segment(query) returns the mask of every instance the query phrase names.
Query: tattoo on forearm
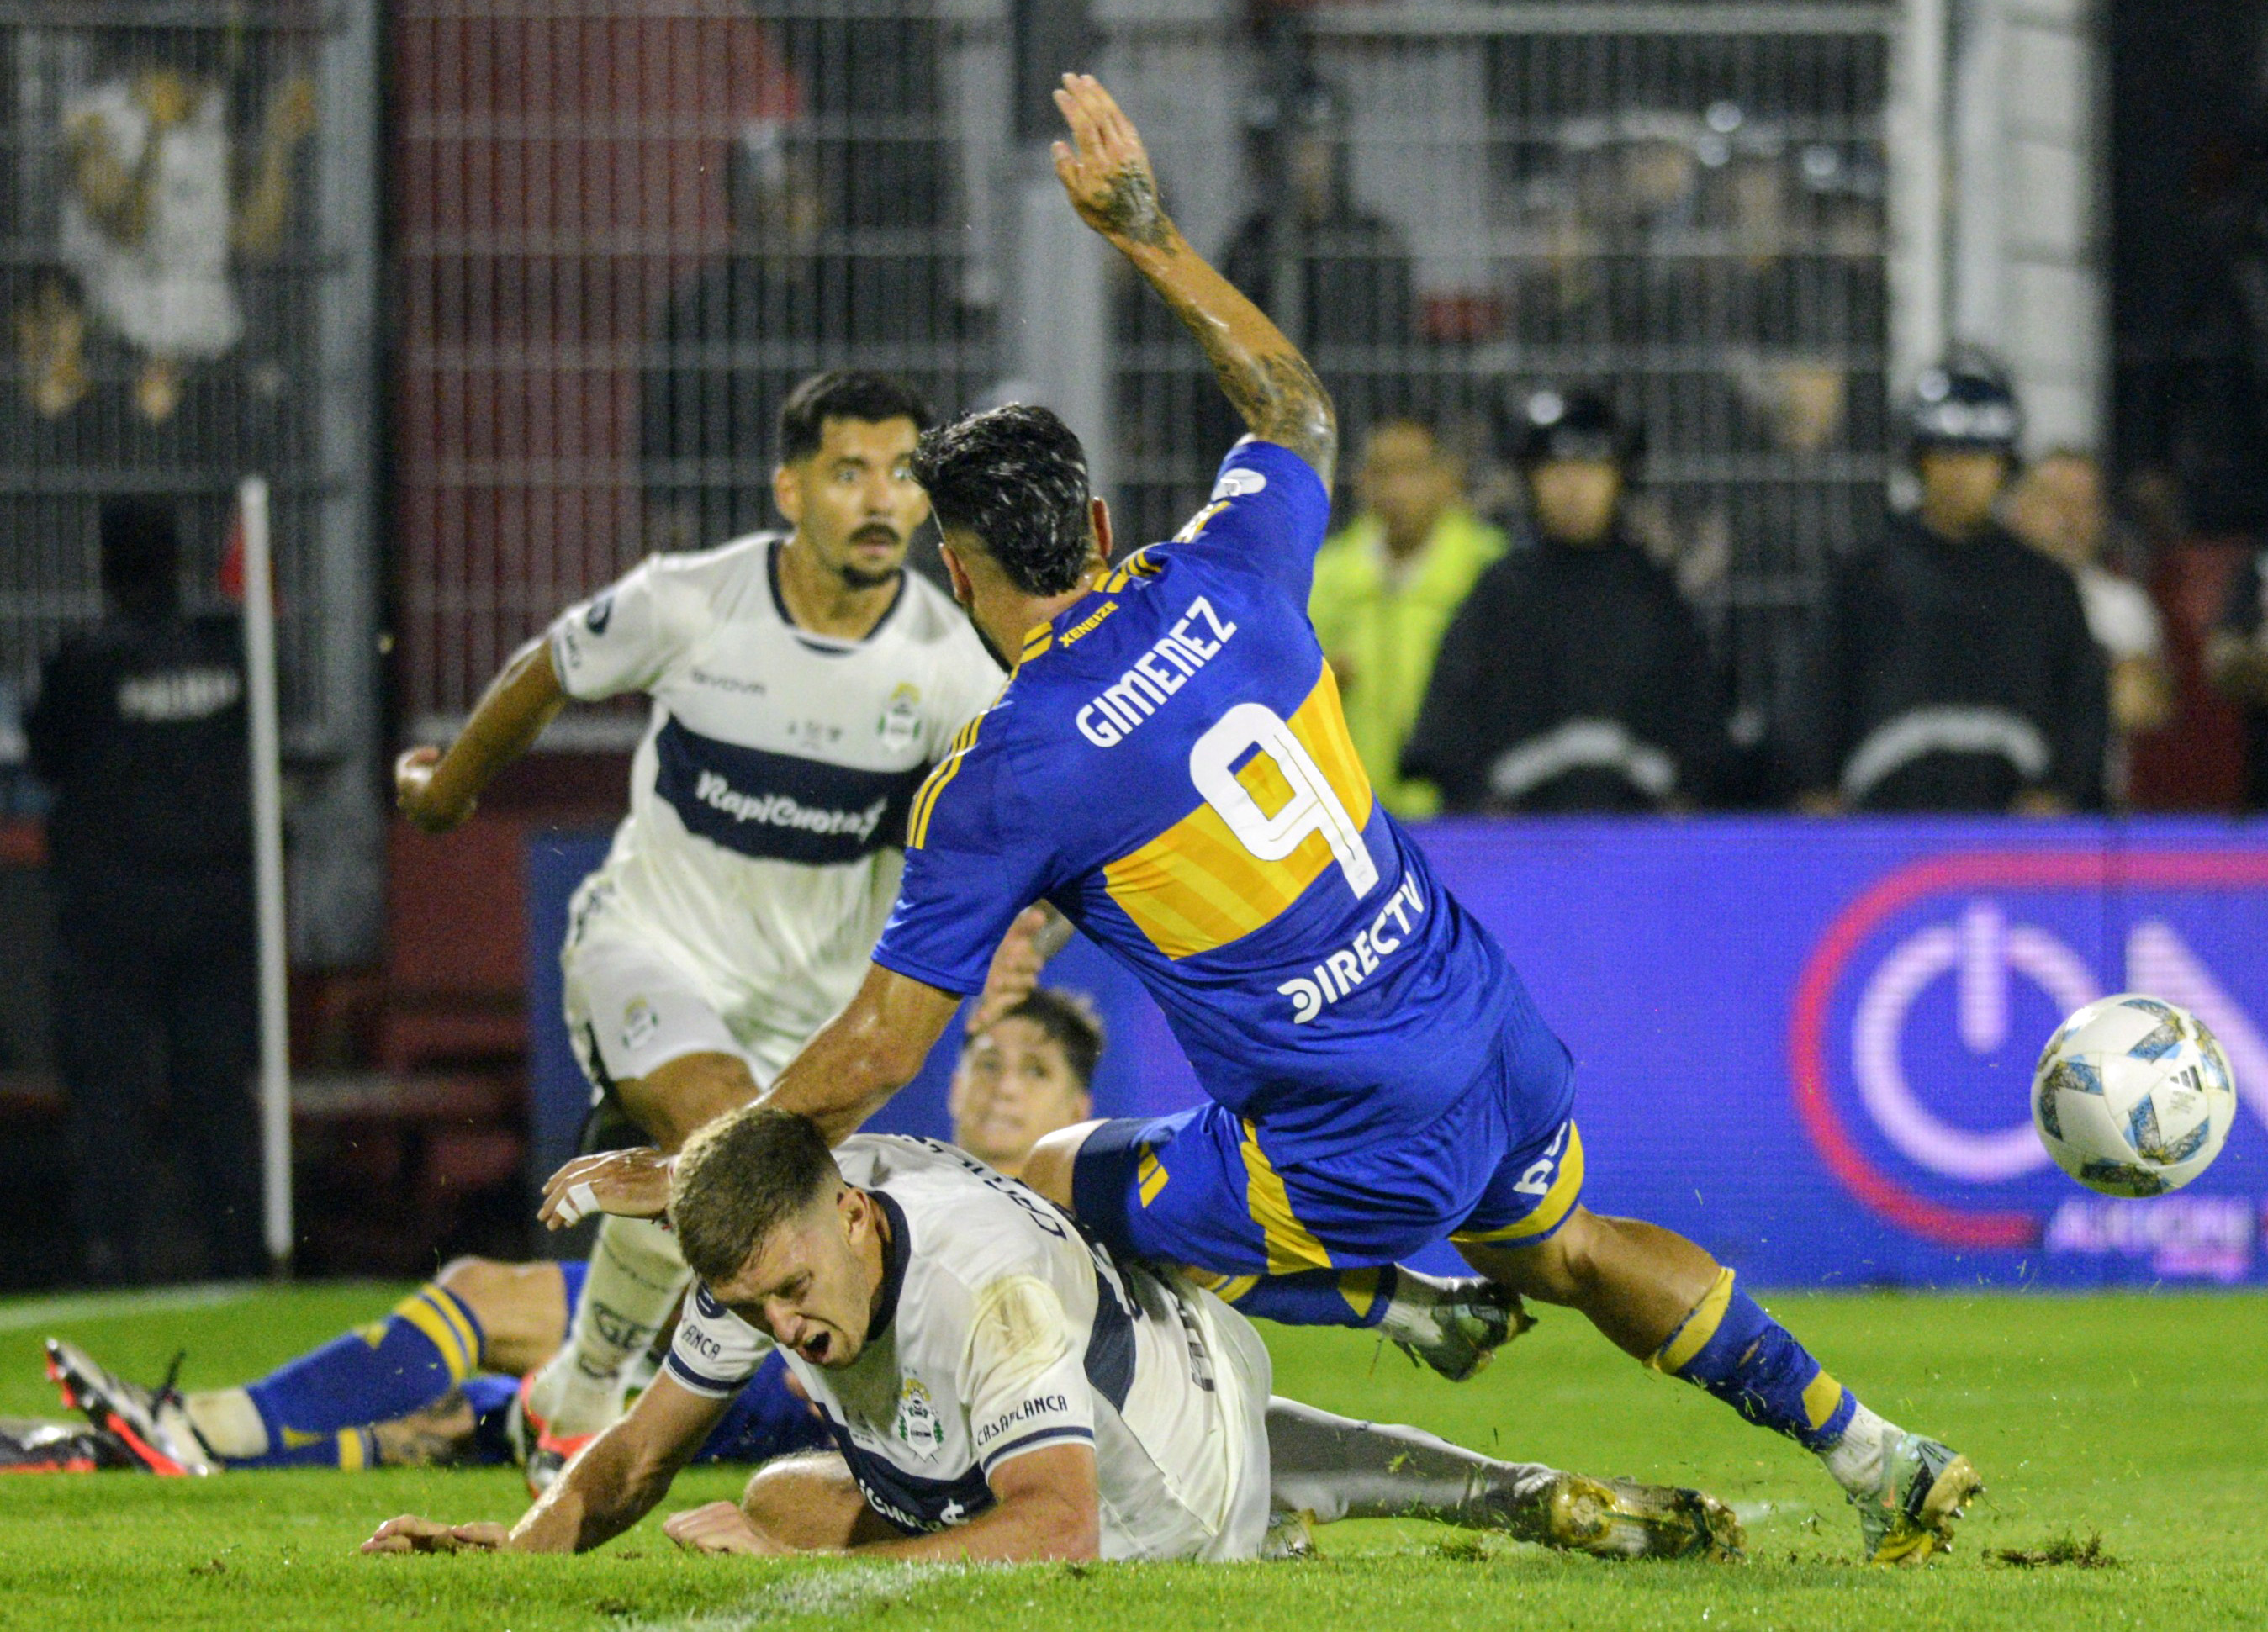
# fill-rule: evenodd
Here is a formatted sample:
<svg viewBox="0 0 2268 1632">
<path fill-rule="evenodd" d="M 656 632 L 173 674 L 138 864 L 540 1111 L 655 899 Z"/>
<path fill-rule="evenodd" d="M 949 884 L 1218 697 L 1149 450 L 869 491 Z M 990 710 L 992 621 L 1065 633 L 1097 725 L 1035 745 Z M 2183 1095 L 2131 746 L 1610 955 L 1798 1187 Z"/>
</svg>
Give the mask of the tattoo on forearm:
<svg viewBox="0 0 2268 1632">
<path fill-rule="evenodd" d="M 1142 166 L 1129 165 L 1110 178 L 1108 195 L 1098 210 L 1103 230 L 1152 248 L 1167 244 L 1172 226 L 1163 210 L 1152 176 Z"/>
<path fill-rule="evenodd" d="M 1335 412 L 1329 393 L 1303 357 L 1277 335 L 1278 349 L 1255 353 L 1231 329 L 1181 290 L 1160 284 L 1160 291 L 1204 348 L 1224 391 L 1253 434 L 1292 450 L 1329 479 L 1337 446 Z"/>
</svg>

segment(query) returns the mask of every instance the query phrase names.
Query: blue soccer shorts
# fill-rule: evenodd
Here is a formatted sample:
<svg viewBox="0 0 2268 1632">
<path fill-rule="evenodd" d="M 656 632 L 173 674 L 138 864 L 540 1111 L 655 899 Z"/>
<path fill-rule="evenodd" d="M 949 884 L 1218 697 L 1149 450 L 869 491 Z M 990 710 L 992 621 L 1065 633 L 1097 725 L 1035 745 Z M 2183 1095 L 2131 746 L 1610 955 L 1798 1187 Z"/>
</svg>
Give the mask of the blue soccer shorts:
<svg viewBox="0 0 2268 1632">
<path fill-rule="evenodd" d="M 1572 1062 L 1549 1033 L 1549 1049 L 1504 1048 L 1470 1088 L 1438 1116 L 1390 1137 L 1367 1132 L 1340 1140 L 1275 1137 L 1268 1126 L 1212 1104 L 1166 1117 L 1113 1119 L 1100 1125 L 1083 1144 L 1073 1172 L 1074 1210 L 1082 1224 L 1116 1252 L 1232 1277 L 1385 1266 L 1441 1240 L 1514 1247 L 1540 1244 L 1563 1226 L 1582 1195 L 1583 1145 L 1572 1121 Z"/>
</svg>

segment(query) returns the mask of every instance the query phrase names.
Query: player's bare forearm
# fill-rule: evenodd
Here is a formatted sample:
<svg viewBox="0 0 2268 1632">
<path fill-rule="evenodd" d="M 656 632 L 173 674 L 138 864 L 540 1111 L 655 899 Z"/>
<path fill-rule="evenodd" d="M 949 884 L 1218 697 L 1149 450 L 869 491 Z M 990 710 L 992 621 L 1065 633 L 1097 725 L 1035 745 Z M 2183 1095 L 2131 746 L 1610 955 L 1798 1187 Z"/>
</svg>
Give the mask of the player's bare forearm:
<svg viewBox="0 0 2268 1632">
<path fill-rule="evenodd" d="M 1080 217 L 1123 253 L 1167 303 L 1202 346 L 1224 390 L 1253 434 L 1297 452 L 1330 484 L 1338 443 L 1335 413 L 1329 393 L 1299 350 L 1262 310 L 1203 259 L 1180 233 L 1162 206 L 1153 170 L 1132 124 L 1093 77 L 1067 75 L 1054 96 L 1071 129 L 1073 141 L 1054 144 L 1056 170 Z"/>
<path fill-rule="evenodd" d="M 819 1124 L 830 1144 L 848 1136 L 917 1073 L 959 1006 L 959 996 L 873 964 L 852 1003 L 808 1043 L 777 1079 L 763 1103 L 806 1116 Z"/>
<path fill-rule="evenodd" d="M 515 653 L 487 688 L 454 741 L 441 754 L 429 748 L 413 749 L 398 758 L 395 768 L 397 804 L 409 820 L 429 831 L 446 831 L 461 823 L 470 814 L 480 793 L 504 768 L 529 750 L 569 700 L 555 668 L 548 640 L 539 636 Z"/>
<path fill-rule="evenodd" d="M 707 1400 L 679 1386 L 665 1373 L 642 1394 L 630 1414 L 603 1432 L 575 1459 L 512 1530 L 504 1547 L 514 1552 L 570 1553 L 591 1550 L 630 1528 L 659 1503 L 721 1414 L 725 1401 Z"/>
</svg>

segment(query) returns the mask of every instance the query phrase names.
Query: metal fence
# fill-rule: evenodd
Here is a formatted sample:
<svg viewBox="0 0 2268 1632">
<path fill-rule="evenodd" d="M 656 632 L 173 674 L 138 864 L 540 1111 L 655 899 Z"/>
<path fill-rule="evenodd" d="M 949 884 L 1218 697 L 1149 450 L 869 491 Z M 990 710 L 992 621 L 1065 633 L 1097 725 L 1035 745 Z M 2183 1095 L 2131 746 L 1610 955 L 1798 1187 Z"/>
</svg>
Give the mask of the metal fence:
<svg viewBox="0 0 2268 1632">
<path fill-rule="evenodd" d="M 1305 18 L 1291 51 L 1220 61 L 1221 21 L 1157 9 L 1116 19 L 1113 77 L 1153 142 L 1167 190 L 1188 231 L 1302 339 L 1355 437 L 1381 414 L 1416 409 L 1464 429 L 1482 458 L 1483 502 L 1516 503 L 1500 463 L 1490 469 L 1503 412 L 1540 386 L 1585 383 L 1603 388 L 1646 430 L 1638 527 L 1710 614 L 1749 723 L 1761 718 L 1828 555 L 1874 529 L 1885 506 L 1886 234 L 1884 121 L 1896 5 L 1481 4 L 1324 6 Z M 1231 431 L 1192 349 L 1160 304 L 1126 290 L 1115 327 L 1120 496 L 1138 537 L 1160 536 L 1197 502 Z M 1190 204 L 1223 196 L 1247 200 L 1233 215 Z"/>
<path fill-rule="evenodd" d="M 314 180 L 324 127 L 319 95 L 323 37 L 335 26 L 306 0 L 173 0 L 163 6 L 90 4 L 13 4 L 0 11 L 0 306 L 8 315 L 11 369 L 0 393 L 0 680 L 27 696 L 42 658 L 68 633 L 100 615 L 95 519 L 103 496 L 137 493 L 177 500 L 184 528 L 186 605 L 217 602 L 233 485 L 244 474 L 266 473 L 275 491 L 284 714 L 297 748 L 329 742 L 348 704 L 329 652 L 339 638 L 320 547 L 327 482 L 318 430 L 322 379 L 318 313 L 330 267 L 315 249 Z"/>
<path fill-rule="evenodd" d="M 944 407 L 963 406 L 994 379 L 994 292 L 983 131 L 1005 61 L 998 7 L 961 14 L 917 0 L 591 0 L 566 6 L 519 0 L 407 0 L 393 14 L 395 108 L 392 183 L 400 311 L 394 518 L 402 700 L 412 731 L 436 735 L 466 710 L 501 660 L 561 606 L 620 573 L 648 550 L 705 546 L 769 523 L 774 415 L 792 382 L 820 367 L 870 366 L 907 374 Z M 600 742 L 621 739 L 623 721 L 585 723 Z"/>
<path fill-rule="evenodd" d="M 814 368 L 856 364 L 906 371 L 949 408 L 979 402 L 1050 346 L 1086 349 L 1109 379 L 1089 433 L 1129 537 L 1161 537 L 1194 507 L 1235 427 L 1191 343 L 1158 304 L 1116 272 L 1085 334 L 1030 333 L 1051 268 L 1028 241 L 1034 150 L 1015 144 L 1012 9 L 1004 0 L 409 0 L 394 12 L 393 201 L 399 312 L 394 517 L 403 710 L 414 731 L 445 730 L 519 640 L 648 549 L 707 545 L 768 521 L 773 414 L 790 383 Z M 1380 414 L 1411 407 L 1465 422 L 1485 453 L 1500 410 L 1543 383 L 1597 383 L 1646 424 L 1641 528 L 1711 614 L 1744 703 L 1764 705 L 1826 555 L 1874 526 L 1885 499 L 1885 110 L 1896 4 L 1331 4 L 1279 19 L 1270 43 L 1230 0 L 1099 0 L 1090 8 L 1101 66 L 1145 128 L 1183 228 L 1300 334 L 1358 437 Z M 1510 485 L 1483 459 L 1484 496 L 1508 502 Z"/>
</svg>

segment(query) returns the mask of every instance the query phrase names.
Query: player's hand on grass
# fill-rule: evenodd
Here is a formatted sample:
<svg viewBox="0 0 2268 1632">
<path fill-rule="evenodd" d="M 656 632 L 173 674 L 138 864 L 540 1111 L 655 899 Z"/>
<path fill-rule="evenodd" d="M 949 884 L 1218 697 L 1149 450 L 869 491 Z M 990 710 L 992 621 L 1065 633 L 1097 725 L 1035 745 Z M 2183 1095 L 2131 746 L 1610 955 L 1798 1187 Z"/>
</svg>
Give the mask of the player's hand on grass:
<svg viewBox="0 0 2268 1632">
<path fill-rule="evenodd" d="M 666 1212 L 674 1163 L 656 1148 L 643 1147 L 575 1158 L 559 1169 L 546 1182 L 539 1218 L 549 1230 L 565 1229 L 601 1212 L 637 1218 L 661 1218 Z"/>
<path fill-rule="evenodd" d="M 1093 76 L 1066 74 L 1053 99 L 1069 125 L 1072 140 L 1054 142 L 1051 151 L 1056 171 L 1079 217 L 1093 229 L 1115 240 L 1159 246 L 1169 241 L 1174 230 L 1160 202 L 1153 169 L 1135 127 Z"/>
<path fill-rule="evenodd" d="M 686 1550 L 707 1555 L 785 1555 L 789 1550 L 756 1530 L 736 1503 L 719 1501 L 675 1514 L 665 1520 L 664 1534 Z"/>
<path fill-rule="evenodd" d="M 438 798 L 433 790 L 434 773 L 443 757 L 439 749 L 429 746 L 411 748 L 400 754 L 394 764 L 397 807 L 412 824 L 427 833 L 446 833 L 461 825 L 471 813 L 473 806 L 469 801 L 460 805 Z"/>
<path fill-rule="evenodd" d="M 423 1553 L 493 1552 L 503 1548 L 508 1535 L 504 1525 L 488 1521 L 454 1525 L 409 1514 L 385 1522 L 359 1549 L 365 1555 Z"/>
</svg>

